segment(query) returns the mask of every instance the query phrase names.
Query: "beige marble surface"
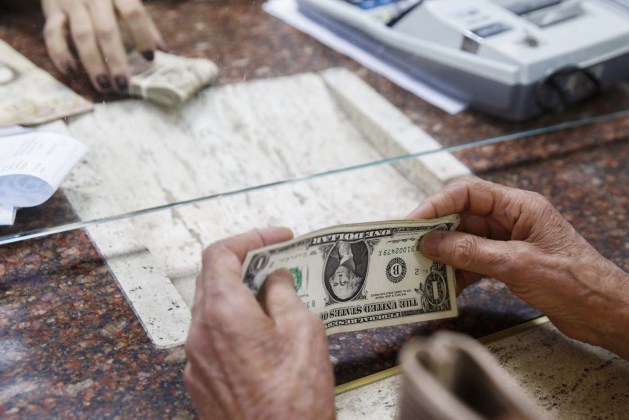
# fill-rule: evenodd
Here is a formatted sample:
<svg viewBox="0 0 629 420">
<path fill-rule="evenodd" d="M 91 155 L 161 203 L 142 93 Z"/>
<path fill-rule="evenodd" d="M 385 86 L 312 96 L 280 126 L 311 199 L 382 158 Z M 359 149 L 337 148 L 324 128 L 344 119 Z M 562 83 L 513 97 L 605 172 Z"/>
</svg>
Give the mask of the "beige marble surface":
<svg viewBox="0 0 629 420">
<path fill-rule="evenodd" d="M 510 337 L 499 340 L 486 346 L 509 375 L 513 377 L 526 394 L 551 418 L 566 419 L 629 419 L 629 363 L 606 350 L 569 339 L 560 332 L 549 322 Z M 338 419 L 375 419 L 382 420 L 395 418 L 401 376 L 398 375 L 337 395 L 336 400 Z"/>
</svg>

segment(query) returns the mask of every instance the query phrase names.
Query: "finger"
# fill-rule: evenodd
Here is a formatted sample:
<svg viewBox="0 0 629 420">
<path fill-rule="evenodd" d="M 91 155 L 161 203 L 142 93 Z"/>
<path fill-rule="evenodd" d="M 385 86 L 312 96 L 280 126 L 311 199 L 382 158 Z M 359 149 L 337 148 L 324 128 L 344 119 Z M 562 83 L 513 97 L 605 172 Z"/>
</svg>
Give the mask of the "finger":
<svg viewBox="0 0 629 420">
<path fill-rule="evenodd" d="M 197 292 L 194 297 L 197 301 L 197 295 L 201 296 L 204 291 L 221 290 L 228 290 L 237 285 L 245 287 L 241 280 L 242 274 L 242 263 L 249 251 L 291 239 L 293 235 L 289 229 L 277 227 L 262 229 L 257 229 L 215 243 L 207 248 L 203 254 L 203 270 L 197 281 Z M 208 281 L 209 277 L 213 281 Z"/>
<path fill-rule="evenodd" d="M 167 47 L 165 42 L 160 32 L 154 23 L 153 20 L 149 19 L 150 23 L 151 31 L 152 36 L 155 41 L 156 47 L 158 49 L 161 51 L 167 51 Z"/>
<path fill-rule="evenodd" d="M 286 241 L 292 239 L 293 235 L 290 229 L 282 227 L 269 227 L 265 228 L 255 229 L 248 232 L 225 239 L 216 243 L 208 248 L 211 254 L 207 257 L 212 257 L 210 249 L 214 247 L 218 249 L 231 254 L 242 263 L 248 252 L 266 246 Z"/>
<path fill-rule="evenodd" d="M 507 240 L 511 239 L 511 232 L 494 219 L 490 217 L 472 215 L 468 213 L 464 213 L 461 218 L 461 222 L 457 230 L 463 232 L 469 233 L 473 235 L 498 240 Z"/>
<path fill-rule="evenodd" d="M 203 255 L 203 264 L 202 271 L 197 281 L 193 306 L 193 318 L 202 319 L 207 326 L 219 326 L 224 333 L 242 331 L 247 329 L 254 330 L 261 330 L 269 326 L 270 321 L 247 286 L 242 281 L 242 262 L 248 251 L 288 239 L 293 236 L 289 229 L 282 228 L 269 228 L 256 230 L 220 241 L 207 248 Z"/>
<path fill-rule="evenodd" d="M 69 48 L 67 40 L 67 19 L 65 14 L 57 7 L 52 5 L 48 7 L 47 17 L 43 32 L 46 48 L 53 64 L 61 73 L 66 74 L 77 71 L 77 64 Z"/>
<path fill-rule="evenodd" d="M 469 233 L 476 236 L 485 237 L 490 237 L 490 229 L 486 217 L 467 214 L 462 215 L 460 223 L 457 229 L 459 231 Z"/>
<path fill-rule="evenodd" d="M 136 49 L 148 59 L 154 52 L 157 45 L 151 25 L 151 20 L 142 3 L 138 0 L 115 0 L 116 9 L 127 24 L 131 33 Z"/>
<path fill-rule="evenodd" d="M 456 179 L 447 184 L 442 190 L 430 196 L 419 206 L 414 211 L 409 214 L 409 218 L 432 218 L 445 216 L 456 213 L 469 212 L 474 215 L 485 216 L 491 213 L 496 203 L 496 196 L 500 196 L 506 192 L 509 188 L 496 184 L 471 176 L 464 176 Z"/>
<path fill-rule="evenodd" d="M 96 35 L 96 39 L 108 70 L 110 78 L 114 83 L 115 90 L 122 93 L 128 89 L 129 72 L 128 68 L 126 55 L 121 36 L 116 20 L 115 13 L 112 4 L 108 1 L 92 0 L 89 4 L 89 9 Z"/>
<path fill-rule="evenodd" d="M 81 2 L 71 2 L 71 7 L 68 7 L 65 11 L 69 18 L 69 22 L 71 35 L 81 61 L 93 85 L 98 91 L 103 92 L 110 90 L 111 86 L 111 81 L 109 77 L 98 46 L 89 14 L 87 10 Z"/>
<path fill-rule="evenodd" d="M 462 212 L 469 209 L 470 205 L 470 189 L 476 191 L 476 186 L 483 182 L 479 178 L 465 176 L 458 178 L 450 182 L 441 190 L 425 199 L 414 211 L 409 214 L 409 218 L 434 218 Z"/>
<path fill-rule="evenodd" d="M 468 271 L 490 277 L 496 278 L 504 281 L 506 275 L 516 276 L 528 270 L 526 266 L 527 254 L 531 254 L 535 251 L 530 248 L 530 244 L 517 241 L 498 241 L 482 238 L 462 232 L 432 232 L 423 236 L 420 242 L 420 252 L 428 258 L 451 266 L 457 269 Z"/>
<path fill-rule="evenodd" d="M 258 297 L 263 308 L 268 315 L 274 320 L 277 325 L 281 325 L 287 318 L 291 318 L 294 314 L 303 311 L 307 311 L 297 294 L 295 290 L 294 281 L 293 277 L 290 271 L 286 269 L 279 269 L 269 275 L 259 293 Z"/>
<path fill-rule="evenodd" d="M 537 194 L 508 187 L 482 180 L 475 177 L 466 176 L 455 179 L 447 185 L 443 189 L 426 200 L 407 217 L 412 218 L 429 218 L 440 217 L 456 213 L 491 217 L 506 230 L 510 231 L 522 215 L 524 206 L 535 207 L 541 198 Z"/>
</svg>

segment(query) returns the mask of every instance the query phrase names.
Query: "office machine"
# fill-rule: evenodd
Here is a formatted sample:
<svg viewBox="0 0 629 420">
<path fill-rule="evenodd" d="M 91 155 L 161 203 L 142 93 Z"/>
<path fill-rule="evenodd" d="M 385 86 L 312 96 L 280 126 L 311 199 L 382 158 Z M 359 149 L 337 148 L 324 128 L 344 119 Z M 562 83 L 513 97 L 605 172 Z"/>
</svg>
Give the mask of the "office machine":
<svg viewBox="0 0 629 420">
<path fill-rule="evenodd" d="M 297 0 L 302 13 L 369 51 L 384 58 L 413 76 L 428 83 L 482 111 L 511 120 L 524 120 L 542 113 L 556 111 L 586 99 L 603 90 L 629 79 L 629 0 Z"/>
</svg>

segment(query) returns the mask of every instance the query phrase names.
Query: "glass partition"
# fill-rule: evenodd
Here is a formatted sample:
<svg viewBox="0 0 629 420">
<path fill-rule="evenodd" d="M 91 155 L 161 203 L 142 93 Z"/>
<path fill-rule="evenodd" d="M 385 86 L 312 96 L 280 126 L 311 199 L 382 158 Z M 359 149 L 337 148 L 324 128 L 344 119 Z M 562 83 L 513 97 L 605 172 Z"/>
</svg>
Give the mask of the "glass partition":
<svg viewBox="0 0 629 420">
<path fill-rule="evenodd" d="M 131 149 L 120 143 L 109 149 L 109 159 L 120 167 L 102 168 L 97 175 L 88 165 L 98 166 L 99 154 L 109 148 L 95 146 L 89 151 L 85 163 L 81 164 L 57 193 L 46 203 L 38 207 L 20 209 L 14 226 L 0 228 L 0 244 L 4 244 L 106 222 L 175 209 L 179 207 L 291 184 L 358 171 L 372 167 L 407 164 L 406 173 L 415 171 L 428 177 L 423 182 L 442 183 L 451 175 L 463 175 L 467 169 L 476 172 L 511 166 L 611 143 L 627 134 L 629 111 L 619 111 L 483 139 L 470 139 L 447 146 L 434 143 L 414 147 L 412 142 L 407 149 L 393 138 L 388 138 L 385 143 L 373 144 L 367 136 L 354 132 L 334 139 L 331 143 L 336 146 L 345 141 L 344 149 L 333 151 L 322 146 L 313 149 L 303 148 L 301 144 L 277 148 L 275 155 L 262 157 L 260 153 L 250 153 L 246 146 L 213 156 L 206 153 L 207 161 L 194 158 L 194 148 L 189 149 L 190 160 L 202 166 L 191 167 L 175 153 L 163 155 L 164 161 L 140 162 L 143 145 L 132 159 L 127 160 L 128 154 L 117 151 Z M 460 166 L 454 172 L 442 171 L 439 165 L 445 155 L 452 155 Z M 417 130 L 415 140 L 421 143 L 424 134 L 410 123 L 404 128 Z M 435 187 L 420 184 L 420 191 L 431 192 Z M 133 168 L 136 164 L 142 166 L 140 170 L 125 171 L 126 166 Z M 259 151 L 264 142 L 250 148 Z M 225 171 L 214 169 L 223 165 L 229 166 Z M 297 137 L 299 143 L 308 137 Z M 426 170 L 437 172 L 426 176 Z M 122 141 L 131 141 L 130 137 L 124 137 Z M 393 154 L 386 147 L 393 148 Z"/>
</svg>

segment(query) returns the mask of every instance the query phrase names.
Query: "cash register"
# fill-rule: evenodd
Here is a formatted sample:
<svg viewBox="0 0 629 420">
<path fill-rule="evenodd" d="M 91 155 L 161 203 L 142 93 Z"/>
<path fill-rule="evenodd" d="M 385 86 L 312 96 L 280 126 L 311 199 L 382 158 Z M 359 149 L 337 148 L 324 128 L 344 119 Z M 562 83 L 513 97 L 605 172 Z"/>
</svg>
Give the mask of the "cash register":
<svg viewBox="0 0 629 420">
<path fill-rule="evenodd" d="M 601 91 L 629 79 L 629 0 L 297 0 L 301 12 L 358 45 L 378 55 L 415 77 L 425 81 L 485 112 L 512 120 L 524 120 L 543 113 L 556 111 L 591 97 Z"/>
</svg>

